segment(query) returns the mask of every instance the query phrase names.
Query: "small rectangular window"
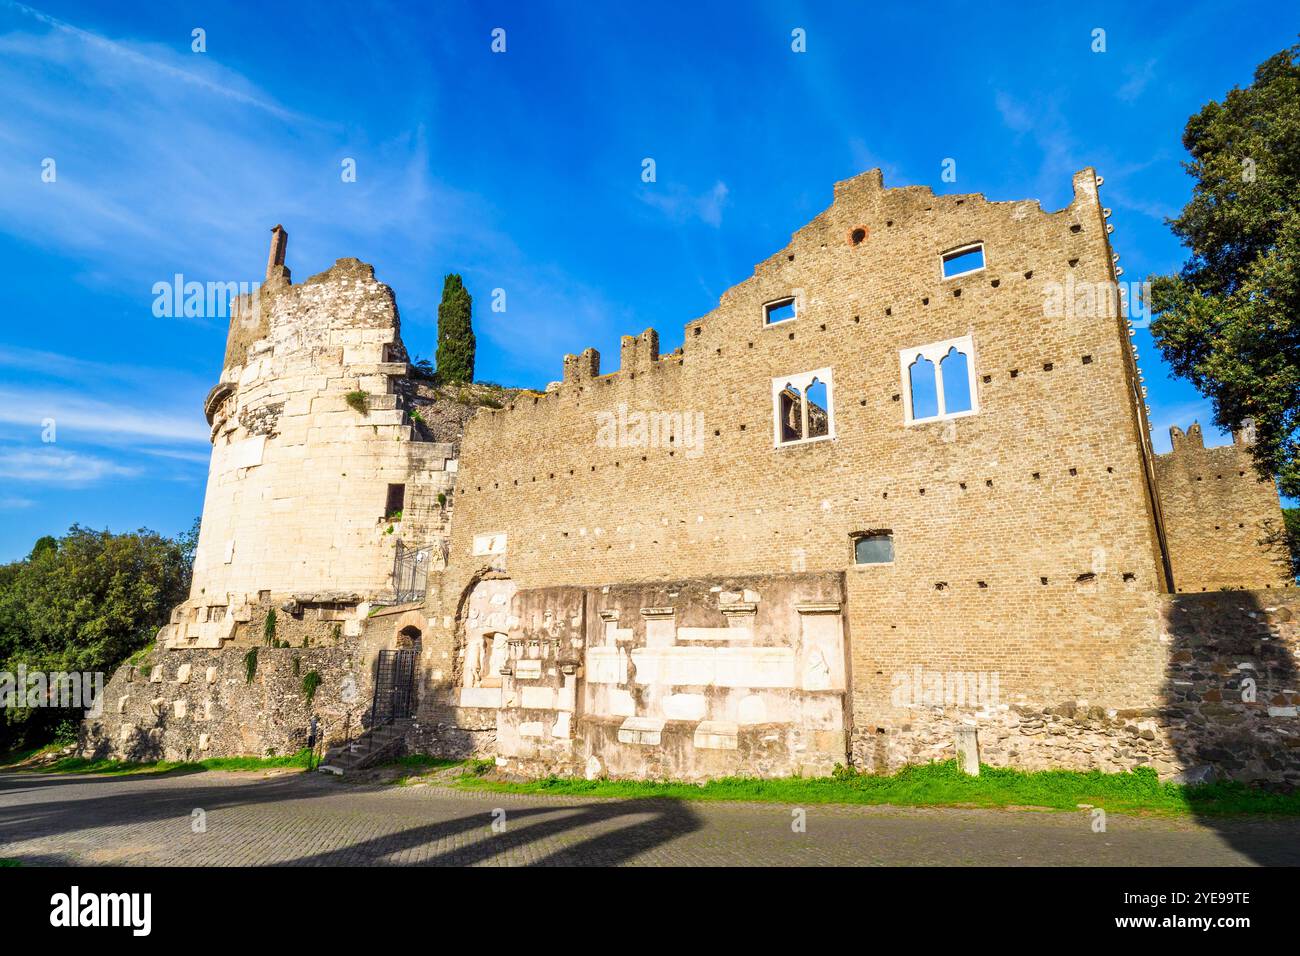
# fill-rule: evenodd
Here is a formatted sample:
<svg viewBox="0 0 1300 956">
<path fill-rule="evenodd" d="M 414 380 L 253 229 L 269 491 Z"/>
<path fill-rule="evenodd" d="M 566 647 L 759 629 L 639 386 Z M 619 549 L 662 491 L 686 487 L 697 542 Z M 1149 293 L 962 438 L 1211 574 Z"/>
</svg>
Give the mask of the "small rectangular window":
<svg viewBox="0 0 1300 956">
<path fill-rule="evenodd" d="M 772 325 L 796 319 L 796 300 L 792 297 L 764 304 L 764 320 L 766 325 Z"/>
<path fill-rule="evenodd" d="M 894 559 L 894 551 L 892 533 L 888 531 L 876 531 L 860 534 L 854 537 L 854 563 L 859 565 L 892 563 Z"/>
<path fill-rule="evenodd" d="M 405 484 L 388 484 L 387 489 L 387 495 L 384 516 L 388 518 L 399 517 L 404 509 Z"/>
<path fill-rule="evenodd" d="M 943 278 L 947 279 L 982 270 L 986 266 L 982 242 L 952 250 L 942 255 L 942 270 Z"/>
<path fill-rule="evenodd" d="M 830 367 L 814 371 L 773 379 L 774 443 L 779 446 L 834 437 L 833 416 L 833 386 Z"/>
</svg>

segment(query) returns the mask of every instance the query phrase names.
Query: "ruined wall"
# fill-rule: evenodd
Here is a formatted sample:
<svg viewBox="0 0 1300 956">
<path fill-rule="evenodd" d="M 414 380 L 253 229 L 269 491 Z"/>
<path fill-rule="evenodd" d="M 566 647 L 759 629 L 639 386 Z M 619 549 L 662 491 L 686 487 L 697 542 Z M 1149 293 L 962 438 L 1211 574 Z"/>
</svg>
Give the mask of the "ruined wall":
<svg viewBox="0 0 1300 956">
<path fill-rule="evenodd" d="M 1183 592 L 1209 591 L 1224 588 L 1255 588 L 1282 587 L 1290 583 L 1279 496 L 1274 482 L 1259 479 L 1249 447 L 1250 427 L 1235 433 L 1232 445 L 1205 448 L 1200 424 L 1193 424 L 1185 434 L 1176 427 L 1170 429 L 1172 451 L 1154 459 L 1176 591 Z"/>
<path fill-rule="evenodd" d="M 287 605 L 293 614 L 319 618 L 318 610 L 343 604 L 359 610 L 343 625 L 346 636 L 358 636 L 368 600 L 391 599 L 395 543 L 417 548 L 445 536 L 445 508 L 438 500 L 454 483 L 454 451 L 451 443 L 417 440 L 398 386 L 408 371 L 393 292 L 374 278 L 373 268 L 354 259 L 340 259 L 332 268 L 297 285 L 291 284 L 273 246 L 267 284 L 255 298 L 241 300 L 232 321 L 230 342 L 239 343 L 206 403 L 213 448 L 190 600 L 176 609 L 163 637 L 169 647 L 216 647 L 245 629 L 260 629 L 265 606 Z M 387 513 L 389 485 L 406 486 L 400 521 Z M 363 409 L 349 405 L 348 394 L 367 392 Z"/>
<path fill-rule="evenodd" d="M 507 771 L 535 775 L 554 773 L 643 778 L 704 779 L 735 774 L 828 774 L 845 755 L 847 658 L 842 616 L 843 584 L 840 573 L 734 578 L 713 578 L 592 588 L 563 587 L 516 591 L 512 582 L 497 577 L 480 581 L 471 594 L 464 619 L 466 635 L 455 690 L 463 717 L 491 713 L 494 719 L 493 755 Z"/>
<path fill-rule="evenodd" d="M 1152 510 L 1144 422 L 1129 339 L 1113 307 L 1090 314 L 1044 314 L 1053 283 L 1112 283 L 1114 265 L 1092 170 L 1077 174 L 1073 204 L 1049 215 L 1034 202 L 988 203 L 980 196 L 936 196 L 923 187 L 884 190 L 877 170 L 836 186 L 835 203 L 724 297 L 716 310 L 688 325 L 682 352 L 660 357 L 654 332 L 624 340 L 619 371 L 601 376 L 595 353 L 567 357 L 561 386 L 476 417 L 465 432 L 448 571 L 439 577 L 445 626 L 474 574 L 491 565 L 506 573 L 522 590 L 724 575 L 845 574 L 844 614 L 851 640 L 852 755 L 862 765 L 873 764 L 877 737 L 890 731 L 890 675 L 917 663 L 945 672 L 999 672 L 1004 691 L 1040 699 L 1089 697 L 1113 707 L 1149 707 L 1157 696 L 1160 649 L 1153 600 L 1166 585 Z M 975 412 L 944 420 L 908 423 L 899 351 L 968 336 L 972 353 Z M 773 380 L 829 369 L 828 438 L 779 447 L 774 442 Z M 656 445 L 627 428 L 610 441 L 607 424 L 639 413 L 678 414 L 679 425 Z M 884 528 L 893 533 L 893 563 L 855 566 L 853 533 Z M 985 269 L 953 279 L 942 278 L 940 253 L 978 240 L 985 244 Z M 791 295 L 798 317 L 767 326 L 763 305 Z M 454 653 L 455 632 L 445 627 L 442 638 Z"/>
<path fill-rule="evenodd" d="M 230 647 L 218 650 L 184 650 L 157 653 L 151 666 L 125 665 L 106 684 L 103 715 L 83 722 L 80 749 L 82 756 L 136 761 L 200 759 L 219 756 L 292 754 L 306 746 L 311 715 L 318 716 L 318 731 L 326 742 L 357 734 L 370 700 L 372 674 L 360 647 L 257 649 L 256 671 L 250 682 L 246 673 L 246 647 Z M 314 670 L 321 678 L 312 700 L 308 701 L 303 686 L 304 677 Z"/>
</svg>

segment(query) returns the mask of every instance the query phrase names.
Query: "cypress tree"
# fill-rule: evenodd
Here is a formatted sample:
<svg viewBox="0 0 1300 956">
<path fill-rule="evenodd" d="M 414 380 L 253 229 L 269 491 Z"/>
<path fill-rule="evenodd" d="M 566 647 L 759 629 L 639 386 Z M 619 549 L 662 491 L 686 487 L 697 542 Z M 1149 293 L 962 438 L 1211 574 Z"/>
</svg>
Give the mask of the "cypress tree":
<svg viewBox="0 0 1300 956">
<path fill-rule="evenodd" d="M 459 274 L 448 274 L 445 279 L 442 299 L 438 309 L 438 343 L 436 356 L 437 372 L 443 382 L 473 382 L 476 344 L 471 322 L 472 300 Z"/>
</svg>

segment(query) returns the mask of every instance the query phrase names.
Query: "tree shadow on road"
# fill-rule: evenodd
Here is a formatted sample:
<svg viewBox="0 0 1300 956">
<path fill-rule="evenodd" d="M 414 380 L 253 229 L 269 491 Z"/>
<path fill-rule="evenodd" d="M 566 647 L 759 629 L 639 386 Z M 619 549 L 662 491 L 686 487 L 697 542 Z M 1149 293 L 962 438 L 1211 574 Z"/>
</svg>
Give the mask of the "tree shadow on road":
<svg viewBox="0 0 1300 956">
<path fill-rule="evenodd" d="M 659 799 L 575 803 L 548 800 L 525 807 L 483 795 L 455 794 L 457 817 L 369 834 L 340 847 L 294 856 L 292 848 L 269 843 L 267 864 L 329 866 L 410 864 L 458 866 L 491 863 L 514 865 L 618 865 L 702 827 L 700 817 L 683 801 Z M 182 786 L 166 786 L 166 778 L 143 781 L 134 778 L 0 773 L 0 847 L 45 839 L 83 848 L 94 843 L 94 833 L 115 830 L 113 843 L 104 842 L 106 854 L 117 844 L 140 845 L 142 858 L 160 844 L 181 855 L 167 863 L 185 865 L 184 848 L 192 839 L 205 855 L 195 862 L 219 862 L 205 857 L 216 848 L 191 832 L 192 811 L 202 809 L 213 825 L 220 825 L 222 811 L 265 804 L 282 806 L 354 794 L 392 793 L 392 787 L 375 784 L 344 784 L 305 773 L 289 773 L 251 781 L 205 783 L 202 776 L 187 778 Z M 17 856 L 30 864 L 63 864 L 83 862 L 76 853 L 9 851 L 0 855 Z M 463 813 L 465 803 L 483 803 L 480 812 Z M 302 819 L 321 819 L 317 811 L 304 807 Z M 32 799 L 33 791 L 48 790 L 50 799 Z M 74 787 L 71 795 L 54 790 L 60 787 Z M 440 805 L 428 804 L 431 817 Z"/>
<path fill-rule="evenodd" d="M 1300 675 L 1292 648 L 1298 635 L 1291 610 L 1282 603 L 1268 603 L 1266 592 L 1228 591 L 1173 596 L 1170 623 L 1172 643 L 1167 664 L 1162 713 L 1178 763 L 1184 767 L 1185 782 L 1231 779 L 1262 787 L 1289 789 L 1299 782 L 1300 724 L 1295 712 L 1300 699 Z M 1228 817 L 1197 809 L 1193 794 L 1193 808 L 1198 824 L 1215 831 L 1223 841 L 1260 865 L 1296 865 L 1299 852 L 1280 819 L 1275 828 L 1262 821 Z"/>
</svg>

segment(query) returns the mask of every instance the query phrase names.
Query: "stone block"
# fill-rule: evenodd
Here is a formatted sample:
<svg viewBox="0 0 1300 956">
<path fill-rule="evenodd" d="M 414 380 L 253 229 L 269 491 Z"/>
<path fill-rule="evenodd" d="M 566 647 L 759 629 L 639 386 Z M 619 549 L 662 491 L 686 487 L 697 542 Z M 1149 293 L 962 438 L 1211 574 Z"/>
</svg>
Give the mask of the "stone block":
<svg viewBox="0 0 1300 956">
<path fill-rule="evenodd" d="M 459 694 L 459 706 L 469 708 L 489 708 L 493 709 L 501 707 L 501 688 L 477 687 L 475 688 L 461 688 Z"/>
<path fill-rule="evenodd" d="M 627 659 L 626 652 L 616 647 L 590 647 L 585 652 L 585 680 L 590 683 L 601 684 L 624 684 L 627 680 Z"/>
<path fill-rule="evenodd" d="M 741 627 L 679 627 L 676 632 L 676 637 L 679 642 L 710 642 L 721 643 L 752 640 L 752 629 Z"/>
<path fill-rule="evenodd" d="M 716 683 L 720 686 L 740 687 L 791 688 L 795 687 L 795 654 L 791 647 L 720 647 L 715 649 L 716 659 Z"/>
<path fill-rule="evenodd" d="M 644 623 L 645 631 L 645 646 L 651 648 L 672 647 L 676 641 L 676 626 L 673 617 L 647 617 Z"/>
<path fill-rule="evenodd" d="M 738 704 L 738 723 L 743 724 L 759 724 L 767 722 L 767 710 L 764 699 L 760 696 L 751 694 L 741 698 Z"/>
<path fill-rule="evenodd" d="M 703 721 L 696 728 L 693 739 L 695 747 L 701 749 L 717 749 L 732 750 L 737 749 L 739 728 L 737 723 L 722 721 Z"/>
<path fill-rule="evenodd" d="M 661 704 L 662 713 L 665 718 L 671 720 L 698 721 L 703 719 L 707 712 L 707 703 L 705 697 L 700 694 L 670 694 L 663 698 Z"/>
<path fill-rule="evenodd" d="M 543 709 L 548 710 L 555 709 L 555 697 L 554 688 L 547 686 L 525 686 L 520 689 L 520 706 L 526 709 Z"/>
<path fill-rule="evenodd" d="M 658 746 L 661 742 L 661 736 L 665 721 L 657 718 L 632 716 L 624 720 L 618 732 L 618 739 L 621 743 Z"/>
<path fill-rule="evenodd" d="M 528 722 L 521 722 L 518 726 L 518 733 L 520 737 L 536 738 L 545 736 L 544 726 L 542 722 L 538 721 L 532 721 Z"/>
</svg>

